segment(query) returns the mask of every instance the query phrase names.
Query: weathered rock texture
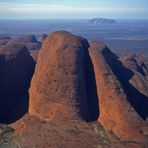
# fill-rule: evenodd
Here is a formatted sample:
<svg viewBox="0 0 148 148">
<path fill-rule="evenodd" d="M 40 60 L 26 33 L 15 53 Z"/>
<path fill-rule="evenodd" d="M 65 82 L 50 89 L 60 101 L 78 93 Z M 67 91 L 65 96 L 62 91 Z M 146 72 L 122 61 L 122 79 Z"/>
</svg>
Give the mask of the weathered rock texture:
<svg viewBox="0 0 148 148">
<path fill-rule="evenodd" d="M 148 76 L 148 69 L 145 63 L 144 59 L 140 59 L 140 54 L 139 56 L 134 54 L 129 54 L 125 56 L 121 59 L 121 60 L 123 64 L 126 68 L 130 69 L 135 72 L 137 72 L 144 76 Z"/>
<path fill-rule="evenodd" d="M 18 44 L 11 44 L 7 45 L 1 46 L 0 51 L 0 101 L 0 122 L 8 123 L 14 121 L 28 110 L 28 100 L 27 96 L 28 90 L 30 83 L 30 81 L 34 71 L 34 61 L 30 55 L 29 54 L 26 47 L 24 45 Z"/>
<path fill-rule="evenodd" d="M 148 68 L 146 64 L 146 59 L 140 55 L 133 54 L 129 54 L 127 55 L 122 57 L 121 60 L 122 63 L 125 67 L 133 72 L 133 75 L 129 81 L 131 84 L 132 85 L 138 90 L 139 90 L 141 94 L 146 95 L 144 96 L 148 97 Z M 147 113 L 148 115 L 148 112 Z"/>
<path fill-rule="evenodd" d="M 143 140 L 144 136 L 143 133 L 142 128 L 145 123 L 135 110 L 134 108 L 129 101 L 129 99 L 125 92 L 121 83 L 116 75 L 115 68 L 118 73 L 122 73 L 121 69 L 117 66 L 121 65 L 118 63 L 116 55 L 111 52 L 106 46 L 101 43 L 95 42 L 91 42 L 91 46 L 89 50 L 93 65 L 94 65 L 95 76 L 96 78 L 97 88 L 99 99 L 99 106 L 100 112 L 99 121 L 105 129 L 107 131 L 111 131 L 121 139 L 124 140 L 133 140 L 138 141 Z M 124 75 L 124 79 L 126 76 L 128 75 Z M 127 81 L 126 79 L 123 80 Z M 131 98 L 134 99 L 136 98 Z M 114 69 L 113 68 L 114 65 Z"/>
<path fill-rule="evenodd" d="M 44 120 L 49 121 L 53 119 L 57 120 L 64 119 L 72 119 L 80 117 L 84 118 L 86 120 L 94 120 L 98 118 L 97 97 L 94 77 L 91 62 L 88 54 L 88 50 L 89 45 L 87 41 L 83 38 L 75 36 L 70 33 L 64 31 L 60 31 L 51 34 L 43 43 L 42 48 L 39 53 L 37 64 L 33 78 L 31 84 L 30 92 L 29 113 L 38 117 Z"/>
</svg>

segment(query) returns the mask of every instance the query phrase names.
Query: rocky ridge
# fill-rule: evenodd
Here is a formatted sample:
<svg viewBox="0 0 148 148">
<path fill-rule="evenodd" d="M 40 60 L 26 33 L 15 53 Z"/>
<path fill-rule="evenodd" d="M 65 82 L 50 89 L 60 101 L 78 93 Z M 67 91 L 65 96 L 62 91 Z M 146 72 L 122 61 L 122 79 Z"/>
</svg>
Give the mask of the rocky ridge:
<svg viewBox="0 0 148 148">
<path fill-rule="evenodd" d="M 5 134 L 0 135 L 3 139 L 1 145 L 6 145 L 9 147 L 50 147 L 54 148 L 66 147 L 64 148 L 74 147 L 83 148 L 110 147 L 114 148 L 147 147 L 148 133 L 147 135 L 148 127 L 147 119 L 148 113 L 147 80 L 147 65 L 140 57 L 130 56 L 119 57 L 110 50 L 107 46 L 100 42 L 96 41 L 88 41 L 81 37 L 76 36 L 66 31 L 57 31 L 42 40 L 42 47 L 39 52 L 38 58 L 34 57 L 37 61 L 34 74 L 30 84 L 29 80 L 26 85 L 21 81 L 21 87 L 26 87 L 26 95 L 29 88 L 29 98 L 25 116 L 19 120 L 11 122 L 10 126 L 15 130 L 12 137 L 5 142 Z M 14 64 L 8 68 L 4 63 L 13 62 L 15 57 L 20 56 L 20 51 L 26 51 L 22 54 L 32 58 L 24 45 L 12 42 L 0 48 L 0 70 L 3 74 L 5 68 L 10 71 L 10 67 L 12 67 L 12 75 L 16 65 Z M 5 79 L 1 78 L 0 81 L 6 83 Z M 17 79 L 13 79 L 16 84 L 12 84 L 17 86 Z M 8 89 L 8 92 L 13 95 L 13 91 Z M 20 88 L 15 89 L 22 94 Z M 13 102 L 13 98 L 9 98 L 10 102 Z M 7 111 L 9 105 L 5 103 Z M 16 104 L 20 109 L 23 106 Z M 3 92 L 4 87 L 2 87 L 0 92 Z M 21 62 L 26 65 L 31 65 L 27 63 Z M 22 76 L 21 71 L 19 71 L 20 77 Z M 18 100 L 22 97 L 18 95 Z M 13 114 L 8 114 L 12 118 Z M 4 119 L 7 115 L 3 115 Z M 15 58 L 16 62 L 17 63 L 17 58 Z"/>
</svg>

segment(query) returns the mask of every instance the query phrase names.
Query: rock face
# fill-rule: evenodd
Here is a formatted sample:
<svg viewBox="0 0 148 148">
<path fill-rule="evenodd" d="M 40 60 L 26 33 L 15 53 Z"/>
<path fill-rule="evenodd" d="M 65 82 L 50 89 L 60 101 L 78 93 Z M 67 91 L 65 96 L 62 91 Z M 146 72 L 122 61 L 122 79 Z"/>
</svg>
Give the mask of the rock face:
<svg viewBox="0 0 148 148">
<path fill-rule="evenodd" d="M 116 73 L 118 71 L 119 74 L 123 73 L 123 71 L 119 65 L 116 55 L 111 52 L 106 46 L 100 43 L 96 42 L 91 42 L 91 47 L 89 50 L 90 54 L 94 67 L 96 80 L 99 99 L 99 106 L 100 112 L 99 121 L 106 130 L 107 131 L 111 131 L 121 139 L 124 140 L 131 140 L 138 141 L 143 140 L 144 136 L 142 132 L 142 128 L 145 123 L 136 111 L 135 106 L 129 102 L 129 100 L 131 101 L 126 94 L 124 90 L 124 86 Z M 125 75 L 121 77 L 127 77 L 127 75 Z M 126 79 L 123 81 L 127 81 Z M 137 98 L 132 98 L 135 99 Z M 116 68 L 116 72 L 115 71 Z"/>
<path fill-rule="evenodd" d="M 37 41 L 34 35 L 23 35 L 25 36 L 20 36 L 10 40 L 7 44 L 18 43 L 20 43 L 26 46 L 28 50 L 39 50 L 41 47 L 41 43 Z"/>
<path fill-rule="evenodd" d="M 87 41 L 83 38 L 75 36 L 70 33 L 64 31 L 60 31 L 51 34 L 43 43 L 42 48 L 39 53 L 37 64 L 33 78 L 31 83 L 30 92 L 29 113 L 38 117 L 41 119 L 48 121 L 52 120 L 69 119 L 73 119 L 81 117 L 86 120 L 94 120 L 98 118 L 98 114 L 97 101 L 95 89 L 95 81 L 92 73 L 92 69 L 88 53 L 88 49 L 89 45 Z M 93 90 L 90 89 L 92 85 Z M 89 81 L 86 83 L 87 79 Z"/>
<path fill-rule="evenodd" d="M 0 51 L 0 86 L 1 84 L 0 91 L 0 122 L 3 123 L 7 123 L 12 122 L 19 118 L 23 114 L 27 111 L 28 103 L 28 98 L 27 96 L 28 90 L 30 83 L 31 78 L 33 74 L 34 68 L 34 61 L 30 55 L 29 54 L 26 47 L 23 45 L 16 43 L 18 44 L 12 44 L 1 46 Z"/>
<path fill-rule="evenodd" d="M 100 18 L 92 18 L 94 19 L 90 19 L 89 22 L 91 24 L 116 24 L 116 21 L 112 19 Z"/>
</svg>

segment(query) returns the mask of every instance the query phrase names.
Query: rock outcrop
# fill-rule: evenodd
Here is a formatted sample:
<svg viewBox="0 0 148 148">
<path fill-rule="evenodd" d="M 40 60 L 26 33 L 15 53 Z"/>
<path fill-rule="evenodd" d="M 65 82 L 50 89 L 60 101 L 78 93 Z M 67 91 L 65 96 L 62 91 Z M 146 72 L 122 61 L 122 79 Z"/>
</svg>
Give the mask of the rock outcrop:
<svg viewBox="0 0 148 148">
<path fill-rule="evenodd" d="M 15 121 L 17 119 L 25 113 L 28 109 L 28 96 L 27 98 L 28 93 L 28 89 L 30 85 L 30 81 L 32 77 L 34 70 L 34 61 L 32 58 L 29 54 L 26 47 L 23 45 L 16 43 L 18 44 L 12 44 L 1 46 L 0 51 L 0 101 L 0 122 L 3 123 L 7 123 Z"/>
<path fill-rule="evenodd" d="M 121 58 L 121 61 L 126 68 L 130 69 L 134 72 L 137 72 L 144 76 L 148 76 L 148 69 L 144 61 L 144 59 L 141 59 L 139 54 L 139 56 L 136 56 L 136 54 L 129 54 Z"/>
<path fill-rule="evenodd" d="M 91 42 L 91 46 L 89 50 L 92 61 L 94 68 L 96 80 L 99 99 L 99 106 L 100 112 L 99 121 L 106 131 L 111 131 L 122 140 L 137 141 L 143 140 L 144 136 L 142 132 L 142 128 L 145 123 L 141 117 L 138 114 L 135 109 L 131 104 L 127 95 L 122 84 L 119 80 L 118 76 L 114 70 L 118 71 L 118 73 L 122 73 L 121 69 L 119 69 L 118 63 L 116 55 L 111 52 L 106 46 L 101 43 L 95 42 Z M 121 77 L 125 77 L 128 75 L 125 75 Z M 114 67 L 116 69 L 113 69 L 113 65 Z M 126 78 L 125 81 L 127 81 Z"/>
<path fill-rule="evenodd" d="M 94 19 L 90 19 L 89 22 L 91 24 L 116 24 L 116 21 L 112 19 L 100 18 L 92 18 Z"/>
<path fill-rule="evenodd" d="M 147 97 L 148 97 L 148 69 L 146 61 L 146 59 L 140 55 L 132 54 L 128 54 L 126 55 L 121 57 L 121 61 L 122 63 L 125 67 L 133 72 L 133 75 L 129 81 L 131 84 L 132 85 L 144 95 Z"/>
<path fill-rule="evenodd" d="M 33 78 L 31 83 L 30 92 L 29 113 L 38 117 L 41 119 L 48 121 L 52 120 L 69 119 L 79 118 L 80 117 L 85 119 L 83 120 L 93 120 L 89 118 L 93 118 L 96 119 L 98 116 L 97 104 L 97 100 L 95 92 L 95 81 L 93 77 L 90 61 L 88 53 L 88 49 L 89 45 L 87 41 L 83 38 L 75 36 L 70 33 L 64 31 L 60 31 L 51 34 L 43 43 L 42 47 L 39 53 L 37 64 Z M 93 90 L 90 89 L 92 85 Z M 94 97 L 91 99 L 92 95 Z"/>
<path fill-rule="evenodd" d="M 10 41 L 12 42 L 32 42 L 36 43 L 37 41 L 34 35 L 23 35 L 25 36 L 20 36 L 15 38 Z"/>
<path fill-rule="evenodd" d="M 37 42 L 34 36 L 26 36 L 11 40 L 6 45 L 0 46 L 0 123 L 12 123 L 8 126 L 0 124 L 0 147 L 4 147 L 8 145 L 11 147 L 54 147 L 75 148 L 110 147 L 115 148 L 146 147 L 148 144 L 148 126 L 147 121 L 148 113 L 147 78 L 148 74 L 146 60 L 143 61 L 139 56 L 135 56 L 127 55 L 120 58 L 101 42 L 93 41 L 89 42 L 85 39 L 65 31 L 57 31 L 46 37 L 43 35 L 42 43 Z M 28 50 L 26 46 L 38 43 L 43 45 L 41 50 Z M 33 70 L 36 62 L 35 72 Z"/>
<path fill-rule="evenodd" d="M 18 43 L 20 43 L 26 46 L 28 50 L 39 50 L 41 47 L 41 43 L 37 41 L 34 35 L 23 35 L 25 36 L 20 36 L 10 40 L 7 44 Z"/>
</svg>

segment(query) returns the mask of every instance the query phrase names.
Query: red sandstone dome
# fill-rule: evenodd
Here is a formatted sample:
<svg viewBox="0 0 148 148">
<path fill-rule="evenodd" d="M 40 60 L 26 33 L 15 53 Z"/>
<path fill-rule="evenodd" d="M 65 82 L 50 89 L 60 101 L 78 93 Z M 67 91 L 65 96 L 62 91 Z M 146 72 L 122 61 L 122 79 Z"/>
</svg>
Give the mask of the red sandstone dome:
<svg viewBox="0 0 148 148">
<path fill-rule="evenodd" d="M 59 120 L 63 118 L 77 118 L 79 114 L 85 118 L 89 118 L 89 112 L 88 103 L 89 101 L 87 95 L 86 77 L 85 74 L 87 67 L 87 59 L 89 62 L 88 49 L 89 45 L 87 41 L 83 38 L 75 36 L 70 33 L 63 31 L 58 31 L 60 32 L 55 32 L 50 35 L 43 43 L 42 49 L 40 50 L 34 75 L 31 83 L 30 92 L 29 113 L 38 117 L 44 120 L 49 121 L 53 119 Z M 97 102 L 96 105 L 97 107 Z"/>
</svg>

